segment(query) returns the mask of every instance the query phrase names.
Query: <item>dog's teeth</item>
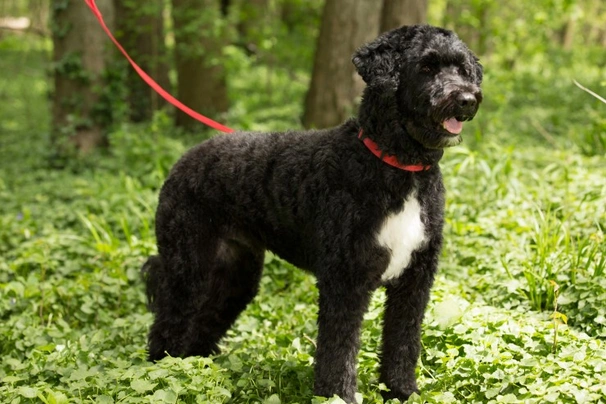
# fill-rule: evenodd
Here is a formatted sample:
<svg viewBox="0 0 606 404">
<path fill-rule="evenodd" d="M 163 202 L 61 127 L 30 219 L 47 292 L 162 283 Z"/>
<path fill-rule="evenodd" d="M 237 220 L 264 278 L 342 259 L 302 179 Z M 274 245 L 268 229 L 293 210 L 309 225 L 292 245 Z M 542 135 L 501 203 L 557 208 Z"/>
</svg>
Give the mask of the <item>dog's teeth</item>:
<svg viewBox="0 0 606 404">
<path fill-rule="evenodd" d="M 463 128 L 463 123 L 455 118 L 451 118 L 443 122 L 443 125 L 444 129 L 450 133 L 455 134 L 460 134 Z"/>
</svg>

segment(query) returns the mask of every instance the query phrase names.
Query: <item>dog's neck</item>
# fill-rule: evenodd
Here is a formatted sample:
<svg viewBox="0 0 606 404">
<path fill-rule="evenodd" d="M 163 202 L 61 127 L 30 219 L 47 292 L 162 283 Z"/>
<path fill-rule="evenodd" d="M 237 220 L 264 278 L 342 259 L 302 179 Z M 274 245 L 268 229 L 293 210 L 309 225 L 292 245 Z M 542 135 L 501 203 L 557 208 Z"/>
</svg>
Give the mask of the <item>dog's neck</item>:
<svg viewBox="0 0 606 404">
<path fill-rule="evenodd" d="M 408 165 L 402 164 L 395 156 L 386 154 L 374 141 L 365 135 L 363 129 L 359 129 L 358 138 L 361 140 L 371 153 L 387 164 L 405 171 L 414 172 L 422 171 L 426 171 L 430 169 L 432 165 Z"/>
<path fill-rule="evenodd" d="M 428 149 L 412 138 L 402 125 L 403 119 L 398 110 L 395 92 L 391 91 L 383 91 L 377 88 L 367 87 L 364 91 L 363 100 L 359 109 L 359 122 L 364 134 L 374 142 L 383 153 L 394 156 L 403 165 L 416 165 L 427 166 L 436 165 L 443 156 L 443 149 Z"/>
</svg>

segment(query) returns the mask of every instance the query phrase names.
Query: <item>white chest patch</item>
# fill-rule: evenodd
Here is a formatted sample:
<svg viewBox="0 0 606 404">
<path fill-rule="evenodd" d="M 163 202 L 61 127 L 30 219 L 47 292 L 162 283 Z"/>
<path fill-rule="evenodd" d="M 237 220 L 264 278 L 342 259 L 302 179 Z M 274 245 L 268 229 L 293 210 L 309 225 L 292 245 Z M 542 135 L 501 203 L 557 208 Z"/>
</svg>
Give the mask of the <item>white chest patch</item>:
<svg viewBox="0 0 606 404">
<path fill-rule="evenodd" d="M 423 245 L 426 240 L 425 233 L 425 229 L 421 219 L 421 207 L 416 197 L 416 192 L 412 192 L 404 203 L 403 210 L 388 216 L 385 220 L 378 236 L 378 240 L 379 244 L 389 249 L 391 253 L 391 258 L 387 268 L 383 274 L 381 279 L 385 282 L 399 277 L 410 264 L 412 253 Z"/>
</svg>

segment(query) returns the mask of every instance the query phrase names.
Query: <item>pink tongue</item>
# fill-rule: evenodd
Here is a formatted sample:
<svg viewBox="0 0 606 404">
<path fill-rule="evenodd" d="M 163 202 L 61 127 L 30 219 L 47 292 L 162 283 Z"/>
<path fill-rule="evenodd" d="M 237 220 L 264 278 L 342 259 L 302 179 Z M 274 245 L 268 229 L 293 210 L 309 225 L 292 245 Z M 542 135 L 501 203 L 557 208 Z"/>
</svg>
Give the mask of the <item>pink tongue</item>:
<svg viewBox="0 0 606 404">
<path fill-rule="evenodd" d="M 463 123 L 459 121 L 455 118 L 451 118 L 445 121 L 444 120 L 443 126 L 447 131 L 453 134 L 458 134 L 462 131 L 463 127 Z"/>
</svg>

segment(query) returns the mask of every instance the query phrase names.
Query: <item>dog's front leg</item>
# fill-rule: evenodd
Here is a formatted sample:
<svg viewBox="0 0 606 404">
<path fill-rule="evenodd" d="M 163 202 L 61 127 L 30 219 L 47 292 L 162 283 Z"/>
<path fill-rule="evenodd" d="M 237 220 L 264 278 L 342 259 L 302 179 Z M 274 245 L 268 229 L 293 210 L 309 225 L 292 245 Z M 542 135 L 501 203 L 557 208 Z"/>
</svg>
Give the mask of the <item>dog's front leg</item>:
<svg viewBox="0 0 606 404">
<path fill-rule="evenodd" d="M 350 287 L 344 282 L 318 282 L 320 293 L 318 322 L 319 326 L 317 348 L 315 359 L 315 380 L 314 393 L 319 396 L 330 397 L 336 394 L 348 403 L 355 403 L 355 395 L 357 388 L 357 378 L 356 365 L 361 324 L 369 302 L 371 291 L 360 287 Z"/>
<path fill-rule="evenodd" d="M 421 327 L 425 309 L 429 299 L 430 291 L 437 266 L 437 252 L 434 250 L 419 254 L 416 260 L 419 264 L 407 269 L 397 282 L 386 287 L 387 300 L 384 318 L 382 353 L 380 379 L 390 390 L 383 394 L 384 398 L 397 398 L 405 401 L 413 393 L 419 391 L 416 383 L 415 370 L 420 352 Z"/>
</svg>

